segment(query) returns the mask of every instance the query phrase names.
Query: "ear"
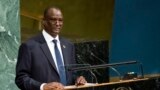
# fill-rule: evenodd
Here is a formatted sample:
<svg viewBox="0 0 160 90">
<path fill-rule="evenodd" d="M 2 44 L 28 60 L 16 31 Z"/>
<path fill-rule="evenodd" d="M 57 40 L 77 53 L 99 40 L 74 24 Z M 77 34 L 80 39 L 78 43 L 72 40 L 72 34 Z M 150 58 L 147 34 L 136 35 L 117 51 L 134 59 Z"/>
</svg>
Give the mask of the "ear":
<svg viewBox="0 0 160 90">
<path fill-rule="evenodd" d="M 44 19 L 42 19 L 42 24 L 46 24 L 46 20 Z"/>
<path fill-rule="evenodd" d="M 42 24 L 42 28 L 45 28 L 47 25 L 46 19 L 45 21 L 44 18 L 41 22 Z"/>
</svg>

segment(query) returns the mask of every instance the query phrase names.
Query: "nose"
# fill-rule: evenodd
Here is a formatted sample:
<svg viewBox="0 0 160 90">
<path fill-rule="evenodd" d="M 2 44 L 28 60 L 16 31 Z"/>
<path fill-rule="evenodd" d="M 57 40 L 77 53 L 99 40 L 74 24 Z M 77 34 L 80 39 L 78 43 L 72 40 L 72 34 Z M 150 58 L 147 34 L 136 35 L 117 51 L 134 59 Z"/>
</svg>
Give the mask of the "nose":
<svg viewBox="0 0 160 90">
<path fill-rule="evenodd" d="M 57 19 L 55 23 L 56 25 L 57 26 L 58 26 L 62 23 L 58 20 Z"/>
</svg>

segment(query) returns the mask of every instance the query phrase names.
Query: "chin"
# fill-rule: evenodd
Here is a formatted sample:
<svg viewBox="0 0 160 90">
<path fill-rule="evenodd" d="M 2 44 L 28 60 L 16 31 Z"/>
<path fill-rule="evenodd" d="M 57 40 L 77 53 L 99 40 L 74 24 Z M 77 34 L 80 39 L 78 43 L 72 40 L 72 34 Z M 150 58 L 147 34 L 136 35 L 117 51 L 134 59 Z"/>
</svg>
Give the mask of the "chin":
<svg viewBox="0 0 160 90">
<path fill-rule="evenodd" d="M 54 32 L 51 34 L 55 36 L 59 35 L 59 32 Z"/>
</svg>

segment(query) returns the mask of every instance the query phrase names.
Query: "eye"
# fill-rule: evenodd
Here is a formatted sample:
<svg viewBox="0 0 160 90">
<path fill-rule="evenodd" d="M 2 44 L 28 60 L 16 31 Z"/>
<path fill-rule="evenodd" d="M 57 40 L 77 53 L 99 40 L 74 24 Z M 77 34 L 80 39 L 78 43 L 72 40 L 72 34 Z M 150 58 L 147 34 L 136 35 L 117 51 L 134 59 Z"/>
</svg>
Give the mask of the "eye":
<svg viewBox="0 0 160 90">
<path fill-rule="evenodd" d="M 59 21 L 63 21 L 62 17 L 61 19 L 60 17 Z"/>
<path fill-rule="evenodd" d="M 50 18 L 49 21 L 56 21 L 58 19 L 54 18 Z"/>
</svg>

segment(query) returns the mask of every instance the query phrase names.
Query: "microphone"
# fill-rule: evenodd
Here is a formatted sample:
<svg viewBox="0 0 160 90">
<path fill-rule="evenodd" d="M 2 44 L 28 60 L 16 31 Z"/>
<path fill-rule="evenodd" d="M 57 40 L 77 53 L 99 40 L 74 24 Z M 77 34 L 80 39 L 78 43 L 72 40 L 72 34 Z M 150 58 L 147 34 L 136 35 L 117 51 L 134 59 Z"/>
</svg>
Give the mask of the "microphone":
<svg viewBox="0 0 160 90">
<path fill-rule="evenodd" d="M 105 62 L 103 62 L 105 61 L 95 55 L 93 52 L 90 52 L 91 56 L 95 57 L 97 59 L 103 63 L 107 63 Z"/>
<path fill-rule="evenodd" d="M 79 67 L 90 66 L 90 64 L 69 64 L 62 66 L 66 68 L 66 70 L 71 71 L 72 71 L 72 68 Z"/>
<path fill-rule="evenodd" d="M 119 77 L 120 80 L 122 80 L 121 75 L 119 71 L 112 66 L 116 66 L 121 65 L 136 64 L 138 62 L 136 61 L 128 61 L 126 62 L 115 63 L 107 64 L 96 65 L 88 66 L 80 67 L 72 68 L 69 70 L 75 71 L 88 70 L 92 71 L 90 70 L 94 69 L 105 68 L 109 67 L 110 68 L 114 71 L 116 72 Z M 101 61 L 103 61 L 102 59 Z"/>
<path fill-rule="evenodd" d="M 134 64 L 138 62 L 136 61 L 130 61 L 126 62 L 122 62 L 118 63 L 107 64 L 95 65 L 82 67 L 73 68 L 70 70 L 79 71 L 80 70 L 93 69 L 105 68 L 111 66 L 125 65 L 128 64 Z"/>
<path fill-rule="evenodd" d="M 142 63 L 139 62 L 140 69 L 141 73 L 141 77 L 139 78 L 144 78 L 144 74 L 143 67 Z"/>
<path fill-rule="evenodd" d="M 64 66 L 68 71 L 75 71 L 73 70 L 71 69 L 75 67 L 80 67 L 78 68 L 86 66 L 92 66 L 89 64 L 69 64 Z M 95 83 L 98 83 L 97 77 L 96 76 L 91 69 L 87 69 L 87 71 L 89 71 L 92 76 L 95 80 Z M 80 71 L 80 70 L 79 69 L 79 71 Z M 93 81 L 92 80 L 92 82 L 93 82 Z"/>
<path fill-rule="evenodd" d="M 95 79 L 95 83 L 98 84 L 98 81 L 96 76 L 91 69 L 89 71 L 91 74 Z M 93 81 L 92 80 L 92 82 L 93 82 Z"/>
<path fill-rule="evenodd" d="M 122 78 L 121 73 L 115 68 L 111 66 L 107 66 L 110 68 L 115 72 L 116 72 L 119 77 L 119 80 L 123 79 Z M 105 61 L 95 55 L 94 53 L 90 52 L 93 57 L 94 57 L 103 63 L 107 63 L 105 62 L 103 62 Z"/>
</svg>

